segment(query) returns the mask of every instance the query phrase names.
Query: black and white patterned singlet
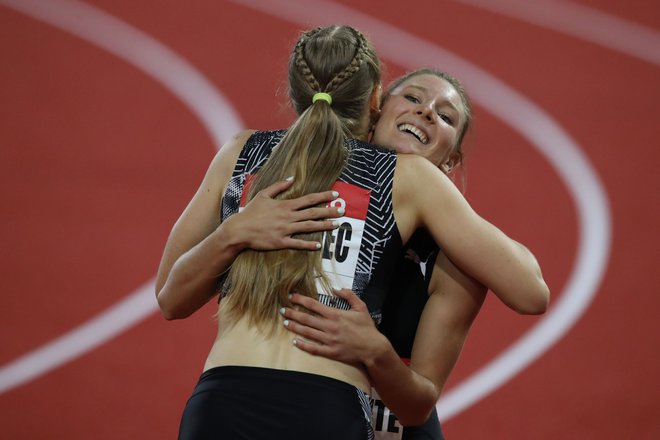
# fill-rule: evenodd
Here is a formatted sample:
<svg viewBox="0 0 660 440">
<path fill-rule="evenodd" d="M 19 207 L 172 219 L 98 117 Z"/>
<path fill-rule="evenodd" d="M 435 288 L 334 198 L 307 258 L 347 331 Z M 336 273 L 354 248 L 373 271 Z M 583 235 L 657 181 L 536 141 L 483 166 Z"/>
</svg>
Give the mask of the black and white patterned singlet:
<svg viewBox="0 0 660 440">
<path fill-rule="evenodd" d="M 396 261 L 403 253 L 401 239 L 393 216 L 392 197 L 393 179 L 396 162 L 396 153 L 351 138 L 347 143 L 349 151 L 348 162 L 332 189 L 338 191 L 340 195 L 331 205 L 344 207 L 346 211 L 343 217 L 338 218 L 341 227 L 325 233 L 322 254 L 323 267 L 334 288 L 350 288 L 366 303 L 375 322 L 380 324 L 382 307 L 387 288 L 366 288 L 372 280 L 372 285 L 385 286 L 389 283 L 384 279 L 392 276 L 392 271 L 377 268 L 381 260 Z M 238 211 L 245 203 L 244 189 L 248 176 L 254 175 L 267 160 L 286 132 L 281 130 L 256 132 L 248 139 L 238 159 L 222 202 L 222 217 L 223 221 Z M 321 293 L 318 298 L 324 304 L 343 309 L 349 309 L 347 301 Z M 374 283 L 374 277 L 379 279 Z"/>
</svg>

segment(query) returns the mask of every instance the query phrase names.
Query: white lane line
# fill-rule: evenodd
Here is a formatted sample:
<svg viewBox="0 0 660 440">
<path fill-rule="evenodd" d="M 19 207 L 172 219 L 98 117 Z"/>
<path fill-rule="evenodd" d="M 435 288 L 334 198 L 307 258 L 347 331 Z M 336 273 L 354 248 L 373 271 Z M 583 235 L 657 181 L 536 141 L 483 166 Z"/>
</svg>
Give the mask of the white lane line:
<svg viewBox="0 0 660 440">
<path fill-rule="evenodd" d="M 136 67 L 161 84 L 184 103 L 203 124 L 212 138 L 214 144 L 218 148 L 232 135 L 243 129 L 243 124 L 229 102 L 210 81 L 185 59 L 149 35 L 111 15 L 86 3 L 73 0 L 0 0 L 1 4 L 65 31 L 99 47 Z"/>
<path fill-rule="evenodd" d="M 3 366 L 0 370 L 0 394 L 30 381 L 58 367 L 71 361 L 111 339 L 140 322 L 158 308 L 154 292 L 155 286 L 152 280 L 96 317 L 57 338 L 22 356 Z"/>
<path fill-rule="evenodd" d="M 530 1 L 526 0 L 453 0 L 508 16 L 559 32 L 564 33 L 643 60 L 653 64 L 660 65 L 660 32 L 645 26 L 575 2 L 565 1 L 539 0 Z"/>
<path fill-rule="evenodd" d="M 586 172 L 583 182 L 591 183 L 592 188 L 584 191 L 588 198 L 593 191 L 600 192 L 601 197 L 597 197 L 590 208 L 586 208 L 579 202 L 586 197 L 576 197 L 580 219 L 581 232 L 583 232 L 586 226 L 593 224 L 595 227 L 593 235 L 602 241 L 600 246 L 593 246 L 594 240 L 586 234 L 582 234 L 579 246 L 576 268 L 573 272 L 569 284 L 573 289 L 567 288 L 560 299 L 564 308 L 575 311 L 563 320 L 551 319 L 560 308 L 560 304 L 555 304 L 551 312 L 526 336 L 532 343 L 528 351 L 525 347 L 525 337 L 519 341 L 496 359 L 494 374 L 480 374 L 489 372 L 487 366 L 470 379 L 449 392 L 438 404 L 441 419 L 445 420 L 460 411 L 496 388 L 518 371 L 523 368 L 546 350 L 546 346 L 539 347 L 537 340 L 543 340 L 534 337 L 536 333 L 545 337 L 545 344 L 551 344 L 561 337 L 574 323 L 588 305 L 602 276 L 602 271 L 609 253 L 610 228 L 608 204 L 597 178 L 577 149 L 576 151 L 577 162 L 572 167 L 580 172 Z M 391 53 L 390 58 L 412 69 L 423 64 L 432 65 L 437 65 L 439 60 L 443 60 L 443 67 L 462 77 L 467 85 L 473 80 L 477 80 L 484 73 L 450 53 L 434 47 L 432 61 L 421 52 L 414 55 L 415 59 L 412 63 L 407 63 L 405 51 L 399 55 L 403 55 L 403 59 L 391 50 L 397 44 L 391 44 L 388 50 L 384 52 L 382 47 L 380 53 Z M 476 101 L 490 96 L 497 101 L 497 94 L 503 92 L 506 97 L 507 88 L 498 91 L 496 87 L 487 94 L 487 86 L 479 87 L 475 84 L 469 86 Z M 540 126 L 546 125 L 550 132 L 561 135 L 563 131 L 541 111 L 536 115 L 531 115 L 527 118 L 530 123 L 540 118 Z M 357 27 L 369 30 L 366 22 L 373 21 L 370 17 L 359 17 L 355 11 L 325 2 L 325 6 L 336 6 L 344 12 L 348 11 L 352 15 L 345 15 L 344 17 L 362 18 L 362 24 Z M 532 137 L 532 143 L 547 155 L 553 152 L 547 148 L 542 148 L 533 141 L 537 137 L 532 129 L 528 137 L 519 126 L 511 124 L 528 138 Z M 380 30 L 389 32 L 395 29 L 391 43 L 396 43 L 396 37 L 401 36 L 401 32 L 396 29 L 375 21 L 375 25 L 381 25 Z M 138 291 L 135 295 L 146 298 L 146 305 L 150 297 L 152 302 L 147 308 L 155 306 L 152 292 L 145 288 L 142 294 Z M 403 49 L 410 50 L 409 42 L 415 44 L 421 42 L 426 46 L 425 42 L 414 37 L 404 34 L 407 42 Z M 588 213 L 597 211 L 602 210 L 603 217 L 601 222 L 593 222 L 594 215 Z M 583 249 L 589 250 L 597 257 L 591 265 L 584 262 L 590 254 Z M 294 6 L 289 12 L 301 11 L 300 5 L 293 2 L 287 2 L 287 5 Z M 328 24 L 336 19 L 327 22 L 327 17 L 315 18 L 317 24 Z M 500 116 L 494 110 L 501 109 L 499 101 L 497 107 L 484 104 L 485 108 L 490 108 L 496 116 Z M 567 136 L 568 142 L 563 149 L 569 151 L 576 148 Z M 572 302 L 567 301 L 566 298 L 572 295 L 576 296 Z M 379 38 L 388 43 L 389 37 L 385 35 Z M 561 176 L 566 179 L 557 163 L 555 164 Z M 476 390 L 477 394 L 470 394 L 470 390 Z M 371 31 L 375 41 L 380 41 Z M 558 157 L 563 157 L 560 151 L 556 153 Z M 523 353 L 516 353 L 515 347 L 522 347 L 517 351 Z M 522 364 L 519 360 L 521 356 L 524 358 Z M 0 370 L 0 378 L 5 370 Z M 507 121 L 507 115 L 501 116 Z M 563 321 L 556 325 L 554 321 Z M 447 405 L 443 406 L 444 401 L 448 401 Z M 590 287 L 594 287 L 592 291 L 588 291 Z M 510 374 L 502 376 L 502 372 Z M 474 378 L 484 378 L 479 381 Z M 70 358 L 83 354 L 79 353 Z M 454 400 L 448 398 L 452 396 L 452 392 Z M 522 98 L 523 104 L 527 101 Z M 471 73 L 477 73 L 474 75 L 467 75 Z M 537 136 L 542 138 L 542 133 Z M 543 323 L 547 328 L 543 329 Z M 499 81 L 495 80 L 496 86 Z M 574 188 L 569 185 L 570 190 Z M 469 76 L 471 80 L 465 78 Z M 532 103 L 531 108 L 535 108 Z M 475 384 L 471 387 L 467 385 Z M 516 97 L 515 91 L 513 97 Z"/>
<path fill-rule="evenodd" d="M 501 81 L 472 63 L 431 43 L 353 9 L 327 1 L 288 0 L 265 2 L 254 0 L 231 0 L 236 3 L 306 27 L 339 23 L 349 23 L 366 32 L 374 42 L 380 55 L 411 70 L 423 66 L 434 66 L 453 73 L 465 83 L 473 99 L 495 116 L 516 130 L 536 148 L 550 163 L 566 186 L 574 201 L 578 216 L 578 246 L 575 262 L 566 287 L 543 318 L 523 336 L 476 373 L 444 394 L 439 401 L 437 407 L 440 420 L 444 421 L 459 413 L 498 388 L 533 362 L 565 335 L 584 313 L 593 299 L 606 269 L 610 251 L 611 233 L 610 208 L 603 185 L 578 144 L 547 114 L 535 104 Z"/>
<path fill-rule="evenodd" d="M 144 72 L 176 96 L 195 114 L 209 133 L 216 148 L 243 128 L 243 124 L 226 98 L 216 89 L 212 83 L 184 59 L 150 36 L 110 15 L 85 3 L 66 0 L 0 0 L 0 4 L 77 36 L 113 54 Z M 157 309 L 154 291 L 154 279 L 150 281 L 105 311 L 76 328 L 0 367 L 0 394 L 36 378 L 84 354 L 143 320 Z"/>
</svg>

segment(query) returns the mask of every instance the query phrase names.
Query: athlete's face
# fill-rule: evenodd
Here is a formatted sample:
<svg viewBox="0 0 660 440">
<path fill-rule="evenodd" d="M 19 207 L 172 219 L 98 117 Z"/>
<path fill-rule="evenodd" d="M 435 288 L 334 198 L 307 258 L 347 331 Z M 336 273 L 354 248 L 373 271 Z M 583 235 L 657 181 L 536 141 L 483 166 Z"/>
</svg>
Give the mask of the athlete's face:
<svg viewBox="0 0 660 440">
<path fill-rule="evenodd" d="M 375 127 L 372 143 L 396 150 L 400 153 L 411 153 L 425 157 L 437 166 L 445 164 L 450 157 L 464 120 L 464 108 L 459 94 L 451 84 L 443 79 L 431 74 L 424 74 L 410 78 L 394 89 L 382 107 L 379 119 Z"/>
</svg>

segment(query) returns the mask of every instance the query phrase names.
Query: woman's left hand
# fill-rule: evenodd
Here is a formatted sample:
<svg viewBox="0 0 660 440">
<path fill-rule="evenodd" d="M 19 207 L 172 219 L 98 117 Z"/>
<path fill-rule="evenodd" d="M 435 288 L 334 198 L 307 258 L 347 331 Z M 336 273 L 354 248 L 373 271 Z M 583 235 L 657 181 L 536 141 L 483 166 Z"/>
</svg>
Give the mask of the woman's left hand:
<svg viewBox="0 0 660 440">
<path fill-rule="evenodd" d="M 314 313 L 315 315 L 290 308 L 283 308 L 280 312 L 285 318 L 284 325 L 297 336 L 293 339 L 293 344 L 300 349 L 312 354 L 351 364 L 365 364 L 380 348 L 379 343 L 387 342 L 383 335 L 378 331 L 368 311 L 366 304 L 354 293 L 346 288 L 335 292 L 336 296 L 344 299 L 351 305 L 351 310 L 342 310 L 326 306 L 311 298 L 296 293 L 291 296 L 292 303 L 299 305 Z"/>
</svg>

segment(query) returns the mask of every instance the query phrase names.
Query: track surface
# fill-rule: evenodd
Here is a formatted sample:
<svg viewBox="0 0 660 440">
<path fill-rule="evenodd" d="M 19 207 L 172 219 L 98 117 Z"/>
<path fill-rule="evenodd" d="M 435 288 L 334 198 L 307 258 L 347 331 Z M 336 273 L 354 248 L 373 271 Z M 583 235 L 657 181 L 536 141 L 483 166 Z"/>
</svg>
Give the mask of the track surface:
<svg viewBox="0 0 660 440">
<path fill-rule="evenodd" d="M 165 322 L 156 311 L 151 284 L 169 229 L 195 190 L 215 150 L 238 128 L 282 128 L 291 120 L 283 88 L 288 50 L 300 29 L 335 22 L 354 24 L 372 37 L 387 67 L 387 80 L 418 66 L 436 65 L 463 78 L 476 103 L 476 125 L 470 143 L 468 199 L 481 214 L 530 247 L 538 257 L 553 293 L 551 310 L 542 317 L 519 317 L 489 296 L 439 406 L 448 439 L 660 439 L 659 333 L 657 324 L 660 203 L 657 164 L 660 160 L 660 8 L 651 1 L 478 1 L 421 1 L 401 7 L 399 2 L 339 2 L 304 8 L 294 2 L 208 1 L 92 1 L 83 3 L 0 0 L 0 244 L 0 289 L 0 425 L 5 439 L 174 439 L 183 406 L 197 378 L 215 332 L 211 305 L 184 322 Z"/>
</svg>

